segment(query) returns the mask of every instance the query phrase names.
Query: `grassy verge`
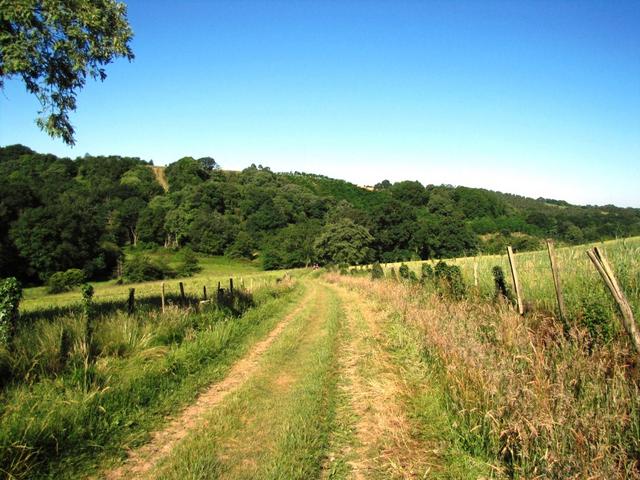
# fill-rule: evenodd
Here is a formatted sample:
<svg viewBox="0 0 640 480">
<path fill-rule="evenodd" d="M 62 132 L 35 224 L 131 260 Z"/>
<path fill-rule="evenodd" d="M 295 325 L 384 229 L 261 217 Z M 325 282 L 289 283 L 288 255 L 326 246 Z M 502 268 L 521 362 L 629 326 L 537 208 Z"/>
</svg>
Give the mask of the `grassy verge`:
<svg viewBox="0 0 640 480">
<path fill-rule="evenodd" d="M 605 253 L 637 315 L 640 315 L 640 237 L 560 248 L 556 249 L 557 262 L 561 277 L 566 305 L 570 316 L 576 319 L 590 316 L 594 307 L 612 319 L 616 313 L 616 307 L 598 274 L 585 252 L 590 247 L 597 246 Z M 556 299 L 553 280 L 547 250 L 529 252 L 517 253 L 515 257 L 524 300 L 534 308 L 541 311 L 556 312 Z M 460 267 L 465 284 L 469 287 L 474 286 L 474 262 L 477 266 L 478 287 L 473 290 L 484 300 L 489 302 L 495 294 L 494 280 L 492 272 L 493 266 L 500 266 L 505 273 L 509 286 L 513 290 L 507 254 L 449 259 L 445 261 Z M 422 264 L 427 263 L 433 266 L 437 261 L 407 262 L 408 267 L 420 277 Z M 385 265 L 385 271 L 387 275 L 393 267 L 397 273 L 400 263 Z"/>
<path fill-rule="evenodd" d="M 436 390 L 425 389 L 426 396 L 414 395 L 412 400 L 415 419 L 425 418 L 425 426 L 431 422 L 433 409 L 447 411 L 444 423 L 438 426 L 471 461 L 471 465 L 461 464 L 461 471 L 491 464 L 493 476 L 504 475 L 513 478 L 640 478 L 640 385 L 636 360 L 625 337 L 616 337 L 606 344 L 594 343 L 586 330 L 574 328 L 570 338 L 564 336 L 561 323 L 546 315 L 534 314 L 522 317 L 502 304 L 479 301 L 477 297 L 455 301 L 435 295 L 417 286 L 394 282 L 372 282 L 363 278 L 337 277 L 339 282 L 384 305 L 397 314 L 395 325 L 400 365 L 405 365 L 405 376 L 410 385 L 415 374 L 418 385 L 429 385 Z"/>
<path fill-rule="evenodd" d="M 336 391 L 336 353 L 341 323 L 339 302 L 335 295 L 322 286 L 315 286 L 321 291 L 292 322 L 264 356 L 261 370 L 210 415 L 203 427 L 194 432 L 181 443 L 151 477 L 164 479 L 215 478 L 305 479 L 317 477 L 322 467 L 334 418 Z"/>
<path fill-rule="evenodd" d="M 467 479 L 488 478 L 492 475 L 491 458 L 486 456 L 486 451 L 479 449 L 467 449 L 466 443 L 461 439 L 458 430 L 459 420 L 454 411 L 448 406 L 446 379 L 442 376 L 442 365 L 425 351 L 423 341 L 420 332 L 403 321 L 401 314 L 395 312 L 389 316 L 385 327 L 386 349 L 398 369 L 402 371 L 402 375 L 406 388 L 403 400 L 407 414 L 414 428 L 414 433 L 425 443 L 434 445 L 433 454 L 437 459 L 429 473 L 429 478 L 438 479 Z"/>
<path fill-rule="evenodd" d="M 257 299 L 258 306 L 236 319 L 223 318 L 216 310 L 198 314 L 174 309 L 165 314 L 142 314 L 132 319 L 103 319 L 96 332 L 96 338 L 102 339 L 105 348 L 91 367 L 82 364 L 84 346 L 79 339 L 70 346 L 70 362 L 56 375 L 11 385 L 4 389 L 0 398 L 0 473 L 10 478 L 72 478 L 85 476 L 98 468 L 124 456 L 127 448 L 133 448 L 147 440 L 149 433 L 162 423 L 164 416 L 175 412 L 194 398 L 200 389 L 224 376 L 234 361 L 243 355 L 252 344 L 270 331 L 294 301 L 300 298 L 303 289 L 283 284 L 260 293 Z M 78 328 L 79 319 L 69 318 L 63 321 Z M 133 343 L 134 347 L 122 350 L 118 346 L 119 341 L 124 344 Z"/>
<path fill-rule="evenodd" d="M 357 292 L 347 292 L 341 287 L 340 296 L 346 307 L 350 338 L 349 346 L 342 351 L 344 356 L 343 381 L 349 408 L 339 408 L 337 419 L 341 425 L 336 431 L 336 453 L 332 461 L 332 475 L 328 478 L 362 478 L 379 479 L 402 478 L 443 478 L 458 479 L 487 477 L 491 471 L 487 462 L 461 449 L 453 433 L 456 420 L 443 401 L 445 390 L 436 375 L 436 371 L 424 362 L 423 351 L 418 332 L 406 325 L 396 311 Z"/>
</svg>

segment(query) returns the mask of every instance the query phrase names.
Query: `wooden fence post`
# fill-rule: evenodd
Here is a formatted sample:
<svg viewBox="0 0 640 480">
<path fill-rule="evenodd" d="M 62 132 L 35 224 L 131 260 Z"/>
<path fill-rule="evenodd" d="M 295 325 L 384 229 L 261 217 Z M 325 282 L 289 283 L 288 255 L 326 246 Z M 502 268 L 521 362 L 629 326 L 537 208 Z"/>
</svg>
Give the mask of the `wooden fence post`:
<svg viewBox="0 0 640 480">
<path fill-rule="evenodd" d="M 516 267 L 514 254 L 511 246 L 507 246 L 507 250 L 514 287 L 516 294 L 517 301 L 518 311 L 520 315 L 524 315 L 524 308 L 519 280 Z"/>
<path fill-rule="evenodd" d="M 128 311 L 129 315 L 134 313 L 135 305 L 135 288 L 129 288 L 128 307 Z"/>
<path fill-rule="evenodd" d="M 560 279 L 559 272 L 557 265 L 553 240 L 549 239 L 546 240 L 550 262 L 556 294 L 560 319 L 562 322 L 564 327 L 565 333 L 569 332 L 570 327 L 564 301 Z"/>
<path fill-rule="evenodd" d="M 164 282 L 161 282 L 161 303 L 162 313 L 165 313 L 165 286 Z"/>
<path fill-rule="evenodd" d="M 203 288 L 203 300 L 207 301 L 207 292 L 206 285 L 204 285 Z"/>
<path fill-rule="evenodd" d="M 473 269 L 474 277 L 474 285 L 477 289 L 478 285 L 478 263 L 477 259 L 478 258 L 474 259 Z"/>
<path fill-rule="evenodd" d="M 181 302 L 184 306 L 185 302 L 185 295 L 183 282 L 179 282 L 179 286 L 180 292 Z"/>
<path fill-rule="evenodd" d="M 607 286 L 617 304 L 622 315 L 622 323 L 629 336 L 634 347 L 637 353 L 640 353 L 640 337 L 634 317 L 633 311 L 610 266 L 604 256 L 596 246 L 592 249 L 587 251 L 587 254 L 600 274 L 604 282 Z"/>
<path fill-rule="evenodd" d="M 233 296 L 234 292 L 233 278 L 230 278 L 229 283 L 230 295 Z"/>
</svg>

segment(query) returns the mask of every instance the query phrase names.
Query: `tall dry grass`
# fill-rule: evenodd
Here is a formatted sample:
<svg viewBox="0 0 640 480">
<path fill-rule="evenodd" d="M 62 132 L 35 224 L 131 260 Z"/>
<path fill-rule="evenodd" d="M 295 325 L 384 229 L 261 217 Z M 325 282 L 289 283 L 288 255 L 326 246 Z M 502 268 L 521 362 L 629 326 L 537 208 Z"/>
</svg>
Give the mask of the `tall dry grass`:
<svg viewBox="0 0 640 480">
<path fill-rule="evenodd" d="M 421 285 L 388 281 L 372 281 L 366 278 L 334 275 L 334 279 L 376 300 L 420 333 L 423 360 L 441 379 L 447 403 L 455 420 L 452 425 L 459 445 L 471 453 L 494 460 L 497 471 L 512 478 L 640 478 L 640 378 L 638 361 L 624 334 L 619 331 L 609 342 L 595 342 L 589 331 L 576 322 L 567 339 L 561 324 L 548 313 L 531 313 L 522 319 L 508 304 L 490 302 L 485 296 L 472 294 L 460 301 L 450 300 Z"/>
</svg>

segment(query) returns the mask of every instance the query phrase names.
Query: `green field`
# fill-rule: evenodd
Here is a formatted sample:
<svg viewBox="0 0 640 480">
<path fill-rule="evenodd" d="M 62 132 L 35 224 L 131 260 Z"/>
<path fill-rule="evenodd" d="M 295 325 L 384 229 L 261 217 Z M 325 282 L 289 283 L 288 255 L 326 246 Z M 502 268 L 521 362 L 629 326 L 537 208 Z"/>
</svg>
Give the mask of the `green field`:
<svg viewBox="0 0 640 480">
<path fill-rule="evenodd" d="M 596 298 L 614 314 L 615 307 L 600 277 L 586 253 L 589 248 L 596 246 L 604 252 L 626 293 L 636 312 L 640 312 L 640 236 L 626 239 L 615 240 L 571 247 L 556 248 L 557 263 L 566 304 L 570 317 L 577 317 L 586 300 Z M 547 249 L 542 251 L 515 253 L 516 264 L 524 300 L 537 309 L 550 312 L 556 312 L 556 297 Z M 470 287 L 474 285 L 474 264 L 477 265 L 478 286 L 477 291 L 484 299 L 491 299 L 496 293 L 491 269 L 496 265 L 502 268 L 511 288 L 513 288 L 508 259 L 505 251 L 505 255 L 493 255 L 459 258 L 445 261 L 459 266 L 466 284 Z M 421 264 L 426 263 L 435 266 L 436 260 L 427 262 L 407 262 L 408 266 L 420 277 Z M 383 265 L 387 275 L 392 267 L 397 271 L 401 263 Z"/>
<path fill-rule="evenodd" d="M 492 256 L 449 260 L 461 268 L 466 291 L 461 297 L 450 294 L 437 280 L 407 281 L 388 275 L 401 264 L 387 264 L 385 279 L 372 281 L 368 270 L 354 267 L 351 274 L 308 270 L 260 272 L 253 263 L 201 256 L 202 273 L 190 278 L 165 281 L 168 307 L 162 314 L 158 302 L 160 281 L 121 286 L 111 282 L 95 283 L 96 299 L 90 325 L 78 292 L 50 296 L 40 289 L 28 289 L 21 307 L 22 319 L 10 349 L 0 349 L 0 473 L 7 478 L 195 478 L 202 479 L 285 478 L 289 479 L 410 478 L 463 479 L 492 478 L 637 478 L 640 454 L 640 396 L 636 356 L 618 319 L 618 311 L 585 253 L 589 245 L 556 250 L 569 311 L 568 332 L 555 315 L 555 297 L 546 251 L 515 255 L 529 311 L 523 317 L 508 303 L 496 300 L 491 269 L 499 264 L 510 279 L 506 256 Z M 640 237 L 600 244 L 639 316 Z M 233 276 L 237 295 L 230 304 L 199 304 L 203 285 L 212 288 Z M 126 300 L 129 287 L 135 287 L 139 299 L 135 313 L 127 313 Z M 188 299 L 183 305 L 177 297 L 178 281 L 184 281 Z M 163 253 L 168 264 L 178 261 L 174 253 Z M 419 275 L 423 261 L 408 264 Z M 477 261 L 478 287 L 474 286 L 474 265 Z"/>
<path fill-rule="evenodd" d="M 214 291 L 220 281 L 223 287 L 228 286 L 229 279 L 233 278 L 237 285 L 244 283 L 245 288 L 257 287 L 282 276 L 285 272 L 265 271 L 261 270 L 258 263 L 245 260 L 236 260 L 221 256 L 213 256 L 197 255 L 202 271 L 191 277 L 179 278 L 160 281 L 153 281 L 141 283 L 119 284 L 114 280 L 89 283 L 95 288 L 94 298 L 96 302 L 118 301 L 126 301 L 130 287 L 136 289 L 136 298 L 155 297 L 160 295 L 162 282 L 165 282 L 165 291 L 167 295 L 177 295 L 179 291 L 179 282 L 183 282 L 186 295 L 201 296 L 205 285 L 210 293 Z M 35 311 L 41 308 L 63 307 L 76 304 L 81 300 L 81 294 L 79 288 L 72 291 L 58 294 L 47 294 L 47 286 L 26 288 L 21 306 L 23 312 Z M 170 267 L 174 267 L 179 263 L 178 254 L 171 251 L 161 249 L 153 252 L 150 256 L 164 260 Z"/>
</svg>

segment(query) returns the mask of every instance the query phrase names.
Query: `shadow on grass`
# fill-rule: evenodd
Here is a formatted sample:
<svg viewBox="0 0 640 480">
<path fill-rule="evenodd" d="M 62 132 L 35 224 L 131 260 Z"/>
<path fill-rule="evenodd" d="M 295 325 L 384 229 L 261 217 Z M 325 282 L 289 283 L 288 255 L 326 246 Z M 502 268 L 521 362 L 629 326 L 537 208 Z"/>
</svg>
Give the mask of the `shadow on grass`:
<svg viewBox="0 0 640 480">
<path fill-rule="evenodd" d="M 227 289 L 222 289 L 212 298 L 210 297 L 206 303 L 201 303 L 202 298 L 188 294 L 183 298 L 178 294 L 165 294 L 165 307 L 177 306 L 181 308 L 198 312 L 204 309 L 216 308 L 232 316 L 239 316 L 255 305 L 252 294 L 244 290 L 239 289 L 232 292 Z M 20 318 L 20 325 L 28 325 L 40 320 L 52 321 L 60 317 L 81 315 L 83 310 L 83 304 L 79 301 L 71 305 L 42 307 L 38 309 L 21 313 Z M 127 298 L 115 299 L 101 300 L 94 302 L 94 310 L 97 317 L 102 318 L 110 316 L 117 312 L 129 312 L 129 303 Z M 133 313 L 138 314 L 150 312 L 159 312 L 162 308 L 161 296 L 146 296 L 135 299 Z"/>
</svg>

